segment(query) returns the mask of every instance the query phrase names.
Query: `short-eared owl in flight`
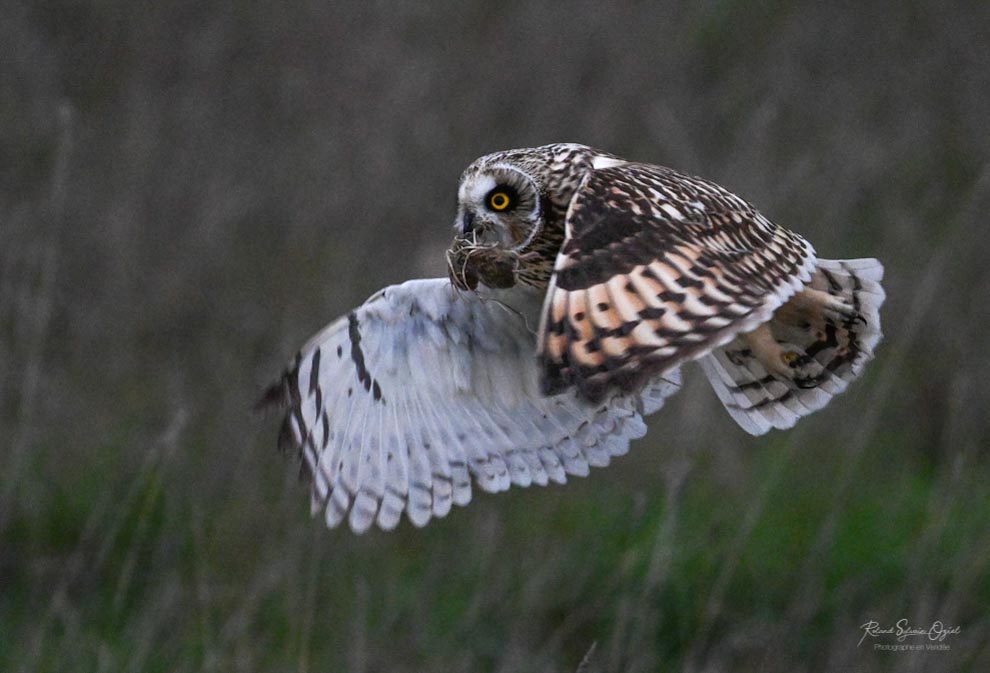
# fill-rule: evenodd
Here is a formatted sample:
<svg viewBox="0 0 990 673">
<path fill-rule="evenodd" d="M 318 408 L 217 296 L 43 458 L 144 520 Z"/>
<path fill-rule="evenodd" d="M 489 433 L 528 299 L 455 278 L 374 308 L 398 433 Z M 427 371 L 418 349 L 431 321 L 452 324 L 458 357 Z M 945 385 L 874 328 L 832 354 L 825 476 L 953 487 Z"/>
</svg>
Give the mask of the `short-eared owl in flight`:
<svg viewBox="0 0 990 673">
<path fill-rule="evenodd" d="M 281 442 L 299 451 L 312 485 L 312 506 L 332 528 L 346 518 L 354 531 L 397 526 L 403 511 L 417 527 L 471 500 L 472 479 L 485 491 L 565 481 L 626 452 L 630 441 L 646 434 L 643 417 L 657 411 L 680 386 L 680 365 L 696 360 L 730 415 L 750 434 L 791 427 L 799 418 L 821 408 L 861 374 L 881 336 L 878 311 L 884 299 L 881 264 L 876 259 L 824 260 L 805 239 L 771 222 L 746 201 L 711 182 L 656 165 L 633 162 L 575 143 L 487 154 L 470 165 L 460 179 L 454 239 L 447 253 L 449 278 L 414 280 L 384 289 L 309 340 L 262 401 L 287 405 Z"/>
</svg>

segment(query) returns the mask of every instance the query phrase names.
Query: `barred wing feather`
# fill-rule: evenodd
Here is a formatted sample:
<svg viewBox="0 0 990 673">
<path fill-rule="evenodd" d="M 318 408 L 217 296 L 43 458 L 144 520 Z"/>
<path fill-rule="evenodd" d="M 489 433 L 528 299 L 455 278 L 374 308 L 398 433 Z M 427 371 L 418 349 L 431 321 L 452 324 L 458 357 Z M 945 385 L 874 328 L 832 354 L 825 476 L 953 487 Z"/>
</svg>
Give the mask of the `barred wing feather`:
<svg viewBox="0 0 990 673">
<path fill-rule="evenodd" d="M 538 349 L 545 391 L 553 393 L 576 387 L 584 398 L 595 401 L 611 390 L 633 391 L 649 378 L 699 358 L 769 320 L 775 310 L 809 282 L 815 266 L 815 253 L 809 242 L 767 220 L 753 206 L 715 184 L 661 167 L 634 163 L 620 163 L 587 173 L 571 201 L 566 218 L 566 237 L 556 261 L 542 320 Z"/>
<path fill-rule="evenodd" d="M 288 407 L 281 440 L 299 450 L 311 482 L 312 512 L 324 511 L 327 525 L 334 528 L 346 517 L 353 531 L 362 532 L 374 523 L 386 530 L 396 526 L 403 512 L 418 527 L 471 500 L 471 478 L 484 490 L 497 493 L 513 485 L 564 483 L 568 475 L 582 476 L 627 451 L 629 441 L 646 433 L 642 414 L 655 412 L 680 385 L 679 371 L 652 380 L 637 393 L 614 393 L 593 406 L 571 391 L 548 397 L 542 393 L 536 364 L 534 327 L 538 322 L 542 296 L 522 289 L 486 293 L 458 293 L 445 278 L 408 281 L 380 291 L 360 307 L 328 326 L 305 345 L 281 380 L 269 390 L 265 399 L 285 401 Z"/>
</svg>

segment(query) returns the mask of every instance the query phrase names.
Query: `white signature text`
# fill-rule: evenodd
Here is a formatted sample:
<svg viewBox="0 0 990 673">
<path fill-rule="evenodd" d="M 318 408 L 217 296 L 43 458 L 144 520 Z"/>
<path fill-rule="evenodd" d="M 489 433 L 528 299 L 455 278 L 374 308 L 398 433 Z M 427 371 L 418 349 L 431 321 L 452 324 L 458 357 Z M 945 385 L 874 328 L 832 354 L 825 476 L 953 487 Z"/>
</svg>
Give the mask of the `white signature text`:
<svg viewBox="0 0 990 673">
<path fill-rule="evenodd" d="M 903 642 L 912 637 L 923 637 L 932 642 L 943 642 L 947 636 L 961 633 L 961 626 L 950 627 L 937 620 L 926 628 L 919 628 L 910 625 L 908 619 L 901 619 L 892 626 L 882 627 L 879 622 L 871 620 L 861 626 L 863 634 L 857 646 L 861 645 L 867 637 L 876 638 L 887 636 L 895 638 L 897 642 Z"/>
</svg>

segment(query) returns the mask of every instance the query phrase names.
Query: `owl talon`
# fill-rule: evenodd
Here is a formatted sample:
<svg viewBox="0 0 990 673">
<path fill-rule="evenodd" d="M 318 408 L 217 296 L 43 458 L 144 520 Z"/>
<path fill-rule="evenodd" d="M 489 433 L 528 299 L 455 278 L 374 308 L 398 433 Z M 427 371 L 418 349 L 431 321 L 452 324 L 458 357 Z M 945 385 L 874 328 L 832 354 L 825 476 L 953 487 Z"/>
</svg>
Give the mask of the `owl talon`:
<svg viewBox="0 0 990 673">
<path fill-rule="evenodd" d="M 834 325 L 861 322 L 865 324 L 865 320 L 857 308 L 843 297 L 811 288 L 806 288 L 793 296 L 783 310 L 784 315 L 790 314 L 792 321 L 807 322 L 822 318 L 827 322 Z"/>
<path fill-rule="evenodd" d="M 799 347 L 792 344 L 777 342 L 768 325 L 763 325 L 744 336 L 754 355 L 763 365 L 767 372 L 785 379 L 793 380 L 800 387 L 814 387 L 820 380 L 824 370 L 821 364 L 807 354 Z"/>
<path fill-rule="evenodd" d="M 822 365 L 801 350 L 787 349 L 782 352 L 781 359 L 790 370 L 788 373 L 790 378 L 801 388 L 813 388 L 821 382 L 824 371 Z"/>
<path fill-rule="evenodd" d="M 803 368 L 812 362 L 812 360 L 806 353 L 793 350 L 787 350 L 782 353 L 781 358 L 787 366 L 793 369 Z"/>
</svg>

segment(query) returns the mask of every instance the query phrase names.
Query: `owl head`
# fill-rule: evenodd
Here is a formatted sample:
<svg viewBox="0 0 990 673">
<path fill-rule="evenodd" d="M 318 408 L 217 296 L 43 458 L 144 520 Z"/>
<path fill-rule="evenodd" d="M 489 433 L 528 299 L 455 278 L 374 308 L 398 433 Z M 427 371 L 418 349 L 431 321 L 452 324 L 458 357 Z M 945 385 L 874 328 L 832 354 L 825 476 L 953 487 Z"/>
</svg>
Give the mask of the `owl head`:
<svg viewBox="0 0 990 673">
<path fill-rule="evenodd" d="M 483 245 L 496 245 L 504 250 L 521 251 L 534 241 L 544 229 L 549 218 L 561 217 L 573 192 L 586 172 L 591 168 L 596 157 L 609 156 L 583 145 L 573 144 L 554 144 L 540 147 L 503 151 L 483 156 L 472 163 L 461 176 L 458 191 L 458 208 L 454 227 L 457 237 L 469 237 Z"/>
<path fill-rule="evenodd" d="M 518 282 L 536 286 L 545 285 L 564 235 L 564 220 L 571 197 L 589 171 L 605 163 L 622 162 L 612 155 L 579 144 L 553 144 L 540 147 L 495 152 L 477 159 L 462 174 L 459 185 L 454 239 L 447 254 L 451 280 L 460 288 L 473 288 L 479 280 L 491 287 L 511 287 Z"/>
</svg>

